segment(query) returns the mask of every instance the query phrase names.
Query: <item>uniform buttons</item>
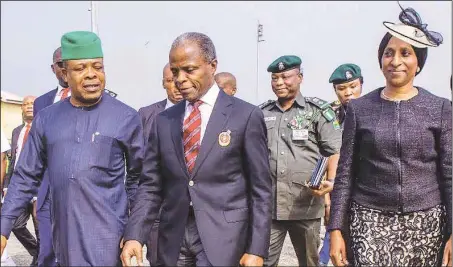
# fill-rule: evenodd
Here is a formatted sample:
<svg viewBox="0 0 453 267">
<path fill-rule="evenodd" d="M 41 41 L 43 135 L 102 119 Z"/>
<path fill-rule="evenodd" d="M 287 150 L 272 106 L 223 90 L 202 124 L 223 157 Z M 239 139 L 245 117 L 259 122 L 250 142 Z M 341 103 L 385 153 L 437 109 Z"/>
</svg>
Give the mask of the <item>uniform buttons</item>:
<svg viewBox="0 0 453 267">
<path fill-rule="evenodd" d="M 284 137 L 286 135 L 284 133 L 280 136 Z"/>
<path fill-rule="evenodd" d="M 192 206 L 193 206 L 192 201 L 190 201 L 189 205 Z"/>
<path fill-rule="evenodd" d="M 194 184 L 195 183 L 191 180 L 190 182 L 189 180 L 189 186 L 191 186 L 191 188 Z"/>
<path fill-rule="evenodd" d="M 281 174 L 283 174 L 285 171 L 286 170 L 281 170 Z"/>
<path fill-rule="evenodd" d="M 284 118 L 284 121 L 288 121 L 288 118 Z"/>
<path fill-rule="evenodd" d="M 281 155 L 284 155 L 284 151 L 283 152 L 282 150 Z"/>
</svg>

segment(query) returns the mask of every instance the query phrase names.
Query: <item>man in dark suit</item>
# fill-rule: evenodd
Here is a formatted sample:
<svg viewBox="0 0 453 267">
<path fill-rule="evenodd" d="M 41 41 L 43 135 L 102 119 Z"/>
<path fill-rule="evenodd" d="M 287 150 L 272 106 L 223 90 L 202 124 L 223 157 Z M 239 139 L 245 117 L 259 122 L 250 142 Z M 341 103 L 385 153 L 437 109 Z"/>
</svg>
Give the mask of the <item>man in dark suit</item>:
<svg viewBox="0 0 453 267">
<path fill-rule="evenodd" d="M 44 175 L 41 185 L 38 191 L 36 210 L 36 214 L 38 219 L 38 226 L 40 234 L 40 247 L 38 261 L 38 266 L 56 266 L 56 261 L 55 254 L 53 249 L 51 233 L 50 207 L 49 182 L 47 175 Z M 58 81 L 58 87 L 37 98 L 34 103 L 33 113 L 35 115 L 41 110 L 71 95 L 68 85 L 64 80 L 62 71 L 63 65 L 61 58 L 61 46 L 53 52 L 53 61 L 51 68 Z"/>
<path fill-rule="evenodd" d="M 228 72 L 220 72 L 222 73 L 217 73 L 215 76 L 215 80 L 218 86 L 227 94 L 231 96 L 235 95 L 237 91 L 236 79 L 234 75 Z"/>
<path fill-rule="evenodd" d="M 163 87 L 166 91 L 167 95 L 167 99 L 163 100 L 141 108 L 138 111 L 142 119 L 142 123 L 144 128 L 144 133 L 146 137 L 149 136 L 152 122 L 156 115 L 162 111 L 167 109 L 178 103 L 183 99 L 181 94 L 174 84 L 173 77 L 172 73 L 170 69 L 170 65 L 167 63 L 163 70 L 163 76 L 162 83 Z"/>
<path fill-rule="evenodd" d="M 163 70 L 163 76 L 162 83 L 163 87 L 166 91 L 168 98 L 145 107 L 140 108 L 138 112 L 142 119 L 142 123 L 144 130 L 145 142 L 147 142 L 147 137 L 149 136 L 152 123 L 157 114 L 169 108 L 183 100 L 182 95 L 176 87 L 174 83 L 172 72 L 171 72 L 169 63 L 167 63 Z M 158 265 L 157 261 L 157 238 L 158 234 L 159 218 L 157 218 L 152 227 L 150 237 L 147 244 L 147 257 L 152 266 Z"/>
<path fill-rule="evenodd" d="M 157 255 L 159 263 L 165 266 L 238 266 L 262 266 L 263 260 L 268 254 L 270 232 L 272 199 L 266 130 L 263 114 L 259 108 L 237 98 L 229 96 L 219 89 L 214 80 L 217 63 L 215 48 L 210 38 L 203 33 L 184 33 L 174 41 L 169 56 L 170 66 L 176 85 L 185 100 L 171 108 L 158 114 L 153 123 L 146 150 L 140 184 L 124 236 L 125 243 L 121 257 L 124 266 L 130 265 L 131 258 L 135 256 L 142 262 L 142 246 L 149 237 L 150 226 L 157 218 L 161 207 Z"/>
<path fill-rule="evenodd" d="M 37 266 L 38 262 L 39 244 L 39 234 L 37 222 L 37 219 L 33 211 L 33 207 L 36 203 L 33 199 L 28 206 L 17 219 L 14 224 L 12 231 L 16 237 L 33 258 L 31 266 Z M 28 96 L 24 97 L 21 105 L 23 121 L 24 123 L 14 129 L 12 133 L 11 144 L 11 161 L 9 165 L 8 175 L 5 177 L 3 193 L 6 195 L 9 183 L 15 167 L 28 136 L 34 116 L 33 115 L 33 105 L 36 98 L 35 96 Z M 30 217 L 32 214 L 35 230 L 36 239 L 27 228 L 27 223 Z"/>
</svg>

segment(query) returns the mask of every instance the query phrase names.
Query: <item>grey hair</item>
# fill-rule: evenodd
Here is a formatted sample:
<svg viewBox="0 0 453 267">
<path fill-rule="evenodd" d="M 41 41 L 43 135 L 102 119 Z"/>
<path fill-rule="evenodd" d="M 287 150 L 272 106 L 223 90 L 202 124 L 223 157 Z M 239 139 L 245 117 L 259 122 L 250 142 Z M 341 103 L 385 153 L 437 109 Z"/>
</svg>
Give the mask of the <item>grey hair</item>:
<svg viewBox="0 0 453 267">
<path fill-rule="evenodd" d="M 206 61 L 206 62 L 210 62 L 215 59 L 216 59 L 216 52 L 215 47 L 211 39 L 206 35 L 202 33 L 194 32 L 186 32 L 177 37 L 172 44 L 171 48 L 172 50 L 182 45 L 186 42 L 192 42 L 198 45 L 198 46 L 201 51 L 202 55 Z"/>
</svg>

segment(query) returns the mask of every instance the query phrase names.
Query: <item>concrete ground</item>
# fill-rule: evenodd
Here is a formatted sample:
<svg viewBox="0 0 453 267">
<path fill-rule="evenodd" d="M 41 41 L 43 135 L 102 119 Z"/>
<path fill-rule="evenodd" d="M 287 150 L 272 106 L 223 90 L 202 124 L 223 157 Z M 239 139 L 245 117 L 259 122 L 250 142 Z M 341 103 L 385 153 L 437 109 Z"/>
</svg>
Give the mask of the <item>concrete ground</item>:
<svg viewBox="0 0 453 267">
<path fill-rule="evenodd" d="M 13 260 L 17 266 L 29 266 L 31 262 L 32 258 L 14 236 L 12 233 L 7 246 L 8 253 Z M 290 240 L 289 235 L 287 235 L 281 255 L 280 259 L 279 266 L 297 266 L 298 264 L 297 258 L 295 254 Z M 30 220 L 27 226 L 30 232 L 34 234 L 33 225 L 32 221 Z M 324 236 L 324 228 L 323 226 L 320 234 L 322 239 Z M 149 267 L 149 262 L 145 259 L 144 265 Z M 144 250 L 144 257 L 146 254 L 146 247 Z"/>
</svg>

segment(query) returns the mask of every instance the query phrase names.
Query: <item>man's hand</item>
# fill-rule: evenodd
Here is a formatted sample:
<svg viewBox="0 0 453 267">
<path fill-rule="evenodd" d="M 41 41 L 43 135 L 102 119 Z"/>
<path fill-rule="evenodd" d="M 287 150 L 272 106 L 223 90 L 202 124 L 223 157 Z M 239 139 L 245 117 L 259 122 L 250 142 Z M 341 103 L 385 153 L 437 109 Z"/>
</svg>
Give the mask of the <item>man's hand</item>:
<svg viewBox="0 0 453 267">
<path fill-rule="evenodd" d="M 264 261 L 262 257 L 250 254 L 245 253 L 242 257 L 240 261 L 240 266 L 244 266 L 257 267 L 263 266 Z"/>
<path fill-rule="evenodd" d="M 139 241 L 133 240 L 128 240 L 124 245 L 122 250 L 121 257 L 122 265 L 125 266 L 132 266 L 131 260 L 134 256 L 136 257 L 138 266 L 143 266 L 143 255 L 142 246 Z M 120 247 L 123 242 L 122 238 L 120 245 Z"/>
<path fill-rule="evenodd" d="M 322 181 L 319 189 L 316 189 L 310 188 L 311 194 L 315 196 L 324 196 L 325 194 L 330 193 L 333 189 L 333 182 L 325 180 L 326 181 Z"/>
<path fill-rule="evenodd" d="M 7 242 L 7 240 L 5 236 L 1 235 L 1 255 L 3 255 L 3 252 L 6 246 Z"/>
<path fill-rule="evenodd" d="M 344 266 L 348 265 L 346 249 L 345 241 L 344 240 L 342 234 L 340 230 L 335 230 L 330 233 L 330 257 L 334 266 Z"/>
<path fill-rule="evenodd" d="M 447 266 L 452 267 L 452 254 L 451 256 L 452 250 L 452 238 L 451 235 L 445 246 L 442 263 L 442 267 L 443 267 Z"/>
</svg>

